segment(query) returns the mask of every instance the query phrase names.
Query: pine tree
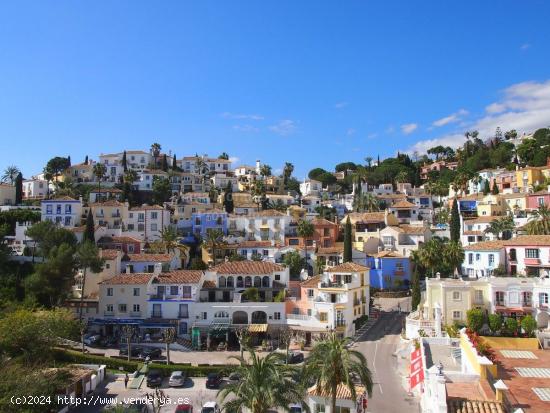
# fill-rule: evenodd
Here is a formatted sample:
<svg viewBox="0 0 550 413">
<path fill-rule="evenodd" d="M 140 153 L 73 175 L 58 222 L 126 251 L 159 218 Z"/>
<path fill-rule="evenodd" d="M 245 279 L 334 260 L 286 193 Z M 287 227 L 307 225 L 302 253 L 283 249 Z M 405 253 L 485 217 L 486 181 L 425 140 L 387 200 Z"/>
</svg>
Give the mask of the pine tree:
<svg viewBox="0 0 550 413">
<path fill-rule="evenodd" d="M 122 163 L 124 173 L 125 171 L 126 173 L 128 169 L 127 166 L 127 158 L 126 151 L 124 151 L 123 154 L 121 163 Z"/>
<path fill-rule="evenodd" d="M 492 192 L 493 195 L 497 195 L 499 194 L 499 190 L 498 186 L 496 182 L 496 179 L 493 183 Z"/>
<path fill-rule="evenodd" d="M 456 242 L 460 241 L 460 216 L 458 208 L 458 200 L 455 196 L 451 212 L 450 227 L 450 234 L 451 240 Z"/>
<path fill-rule="evenodd" d="M 15 180 L 15 188 L 16 192 L 15 197 L 15 201 L 16 205 L 20 205 L 22 202 L 23 190 L 22 186 L 23 180 L 21 172 L 19 172 Z"/>
<path fill-rule="evenodd" d="M 168 171 L 168 165 L 167 158 L 166 154 L 164 154 L 162 160 L 161 169 L 166 172 Z"/>
<path fill-rule="evenodd" d="M 415 268 L 413 272 L 412 285 L 412 311 L 415 311 L 420 303 L 421 299 L 420 282 L 420 275 L 419 275 L 417 267 L 415 265 Z"/>
<path fill-rule="evenodd" d="M 227 213 L 232 213 L 234 209 L 234 204 L 232 190 L 232 185 L 230 181 L 228 181 L 226 188 L 224 192 L 224 198 L 223 205 Z"/>
<path fill-rule="evenodd" d="M 344 248 L 343 261 L 346 262 L 351 262 L 352 260 L 352 229 L 350 219 L 348 215 L 345 225 L 344 232 Z"/>
<path fill-rule="evenodd" d="M 90 241 L 95 244 L 95 226 L 92 212 L 91 207 L 88 211 L 88 214 L 86 220 L 86 226 L 85 231 L 83 237 L 83 241 Z"/>
<path fill-rule="evenodd" d="M 490 192 L 490 187 L 488 179 L 487 181 L 486 179 L 484 183 L 483 194 L 486 195 Z"/>
</svg>

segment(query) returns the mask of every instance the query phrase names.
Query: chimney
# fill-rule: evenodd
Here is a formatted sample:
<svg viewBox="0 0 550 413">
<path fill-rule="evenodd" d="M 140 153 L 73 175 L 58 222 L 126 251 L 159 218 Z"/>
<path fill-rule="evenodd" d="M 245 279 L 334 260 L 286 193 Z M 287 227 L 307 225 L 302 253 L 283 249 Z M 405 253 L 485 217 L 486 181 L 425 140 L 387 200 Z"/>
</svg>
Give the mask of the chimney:
<svg viewBox="0 0 550 413">
<path fill-rule="evenodd" d="M 128 264 L 125 269 L 125 273 L 127 274 L 131 274 L 131 268 Z"/>
<path fill-rule="evenodd" d="M 261 163 L 260 165 L 260 160 L 256 160 L 256 173 L 259 174 L 260 174 L 260 169 Z"/>
<path fill-rule="evenodd" d="M 162 273 L 162 263 L 155 263 L 154 265 L 154 269 L 153 273 L 156 275 L 158 275 Z"/>
</svg>

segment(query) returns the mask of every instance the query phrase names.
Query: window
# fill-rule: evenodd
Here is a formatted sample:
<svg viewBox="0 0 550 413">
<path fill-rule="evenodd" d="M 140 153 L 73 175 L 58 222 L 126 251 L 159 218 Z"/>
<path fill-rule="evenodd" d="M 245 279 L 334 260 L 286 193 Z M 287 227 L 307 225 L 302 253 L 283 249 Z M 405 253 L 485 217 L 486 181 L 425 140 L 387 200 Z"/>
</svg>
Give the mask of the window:
<svg viewBox="0 0 550 413">
<path fill-rule="evenodd" d="M 170 295 L 174 295 L 172 296 L 178 295 L 178 286 L 170 286 Z"/>
<path fill-rule="evenodd" d="M 476 290 L 475 293 L 475 301 L 479 303 L 482 302 L 483 302 L 483 291 L 481 290 Z"/>
<path fill-rule="evenodd" d="M 315 403 L 315 406 L 314 413 L 325 413 L 325 405 L 320 403 Z"/>
<path fill-rule="evenodd" d="M 489 262 L 489 266 L 493 266 L 495 261 L 494 256 L 494 254 L 489 254 L 488 258 Z"/>
<path fill-rule="evenodd" d="M 66 216 L 65 218 L 64 216 L 64 225 L 67 226 L 71 226 L 71 218 L 70 216 Z"/>
<path fill-rule="evenodd" d="M 504 302 L 504 292 L 500 291 L 498 291 L 495 293 L 495 297 L 497 305 L 505 303 Z"/>
<path fill-rule="evenodd" d="M 143 213 L 138 213 L 138 222 L 144 222 L 145 218 L 145 214 Z"/>
<path fill-rule="evenodd" d="M 127 227 L 128 231 L 134 231 L 134 224 L 128 224 Z M 133 246 L 129 246 L 128 248 L 128 252 L 131 253 L 133 253 Z M 130 250 L 130 247 L 132 247 L 132 250 Z"/>
<path fill-rule="evenodd" d="M 151 231 L 157 231 L 157 225 L 158 224 L 155 223 L 151 224 Z"/>
<path fill-rule="evenodd" d="M 133 312 L 140 312 L 140 305 L 138 304 L 133 304 Z"/>
<path fill-rule="evenodd" d="M 276 281 L 280 281 L 281 277 L 280 274 L 275 274 L 275 277 L 274 277 Z"/>
<path fill-rule="evenodd" d="M 263 251 L 263 256 L 268 256 L 269 255 L 269 251 L 265 249 Z"/>
<path fill-rule="evenodd" d="M 396 262 L 395 271 L 403 272 L 404 270 L 403 263 L 401 262 Z"/>
<path fill-rule="evenodd" d="M 548 305 L 548 293 L 539 293 L 539 303 L 542 305 Z"/>
<path fill-rule="evenodd" d="M 326 312 L 320 312 L 319 314 L 319 318 L 320 322 L 328 323 L 328 313 Z"/>
<path fill-rule="evenodd" d="M 70 204 L 66 204 L 68 205 L 65 205 L 65 214 L 71 214 L 71 210 L 72 208 Z"/>
<path fill-rule="evenodd" d="M 113 296 L 113 288 L 107 288 L 107 296 Z"/>
<path fill-rule="evenodd" d="M 183 298 L 191 298 L 191 286 L 183 286 L 182 289 L 182 294 Z"/>
<path fill-rule="evenodd" d="M 56 212 L 57 214 L 61 214 L 61 205 L 57 205 L 56 208 Z"/>
<path fill-rule="evenodd" d="M 140 288 L 133 288 L 133 296 L 140 296 Z"/>
<path fill-rule="evenodd" d="M 308 289 L 307 292 L 308 299 L 310 299 L 314 297 L 314 290 L 312 289 Z"/>
<path fill-rule="evenodd" d="M 478 252 L 476 255 L 476 261 L 480 261 L 481 257 L 481 256 Z"/>
<path fill-rule="evenodd" d="M 158 217 L 158 212 L 151 212 L 151 219 L 156 220 Z"/>
<path fill-rule="evenodd" d="M 461 299 L 461 293 L 457 291 L 453 291 L 452 295 L 453 299 L 453 300 L 457 301 Z"/>
<path fill-rule="evenodd" d="M 139 232 L 143 232 L 145 227 L 144 228 L 144 224 L 140 223 L 139 225 L 138 223 L 138 230 Z"/>
<path fill-rule="evenodd" d="M 52 214 L 52 205 L 50 204 L 51 205 L 47 205 L 46 208 L 46 213 L 48 214 Z"/>
<path fill-rule="evenodd" d="M 289 245 L 299 245 L 299 240 L 297 239 L 289 239 Z"/>
<path fill-rule="evenodd" d="M 122 313 L 123 313 L 127 312 L 127 308 L 126 304 L 119 304 L 118 307 L 118 311 Z"/>
<path fill-rule="evenodd" d="M 106 312 L 113 312 L 114 310 L 114 308 L 112 304 L 108 304 L 107 306 L 106 304 Z"/>
<path fill-rule="evenodd" d="M 537 202 L 539 206 L 543 206 L 545 204 L 544 199 L 544 197 L 538 197 L 537 200 Z"/>
<path fill-rule="evenodd" d="M 461 311 L 453 311 L 452 315 L 454 320 L 460 320 L 461 318 Z"/>
<path fill-rule="evenodd" d="M 468 256 L 468 262 L 469 264 L 473 264 L 473 253 L 469 253 Z"/>
<path fill-rule="evenodd" d="M 281 318 L 281 313 L 279 312 L 274 312 L 274 320 L 280 320 Z"/>
<path fill-rule="evenodd" d="M 526 251 L 526 258 L 538 259 L 539 257 L 539 249 L 529 248 L 528 248 L 524 251 Z"/>
</svg>

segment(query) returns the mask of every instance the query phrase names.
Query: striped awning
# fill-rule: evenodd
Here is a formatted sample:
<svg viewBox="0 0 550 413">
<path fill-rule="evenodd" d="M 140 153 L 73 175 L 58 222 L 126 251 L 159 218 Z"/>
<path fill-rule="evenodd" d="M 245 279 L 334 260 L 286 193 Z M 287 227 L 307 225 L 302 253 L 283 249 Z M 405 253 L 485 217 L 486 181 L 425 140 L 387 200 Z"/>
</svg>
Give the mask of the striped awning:
<svg viewBox="0 0 550 413">
<path fill-rule="evenodd" d="M 250 324 L 248 328 L 248 331 L 251 333 L 260 333 L 267 332 L 268 324 Z"/>
</svg>

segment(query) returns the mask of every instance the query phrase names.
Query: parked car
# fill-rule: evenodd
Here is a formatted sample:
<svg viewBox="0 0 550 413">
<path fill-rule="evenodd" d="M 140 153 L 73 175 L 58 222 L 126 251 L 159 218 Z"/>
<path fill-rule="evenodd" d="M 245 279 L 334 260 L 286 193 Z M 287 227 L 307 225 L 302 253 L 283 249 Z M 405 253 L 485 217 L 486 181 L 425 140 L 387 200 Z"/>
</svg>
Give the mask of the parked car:
<svg viewBox="0 0 550 413">
<path fill-rule="evenodd" d="M 290 404 L 288 409 L 289 413 L 302 413 L 302 405 L 300 404 Z"/>
<path fill-rule="evenodd" d="M 148 359 L 157 359 L 161 356 L 162 352 L 163 351 L 159 348 L 153 347 L 143 347 L 139 357 L 144 359 L 148 357 L 150 358 Z"/>
<path fill-rule="evenodd" d="M 84 337 L 84 344 L 88 345 L 89 346 L 93 346 L 98 344 L 101 338 L 102 337 L 98 334 L 93 334 Z"/>
<path fill-rule="evenodd" d="M 109 336 L 111 337 L 105 337 L 101 338 L 100 342 L 100 346 L 105 347 L 115 347 L 118 341 L 116 337 L 115 337 Z"/>
<path fill-rule="evenodd" d="M 222 380 L 221 375 L 217 373 L 209 373 L 207 377 L 206 384 L 206 388 L 213 389 L 219 388 L 220 385 Z"/>
<path fill-rule="evenodd" d="M 179 387 L 184 386 L 187 378 L 185 373 L 181 371 L 175 371 L 173 372 L 172 372 L 170 377 L 169 380 L 169 386 L 174 387 Z"/>
<path fill-rule="evenodd" d="M 150 370 L 147 374 L 147 386 L 150 387 L 159 387 L 162 383 L 162 376 L 160 371 L 158 370 Z"/>
<path fill-rule="evenodd" d="M 193 413 L 193 406 L 189 404 L 180 404 L 176 407 L 175 412 L 176 413 Z"/>
<path fill-rule="evenodd" d="M 300 363 L 304 361 L 304 354 L 300 352 L 290 351 L 288 357 L 288 363 L 291 364 L 296 364 Z"/>
<path fill-rule="evenodd" d="M 141 353 L 143 349 L 143 348 L 139 346 L 131 346 L 131 357 L 138 357 Z M 127 345 L 122 345 L 124 346 L 121 346 L 119 351 L 119 355 L 123 356 L 127 356 L 128 354 L 128 349 Z"/>
<path fill-rule="evenodd" d="M 201 410 L 201 413 L 220 413 L 220 410 L 216 402 L 205 402 Z"/>
<path fill-rule="evenodd" d="M 231 383 L 238 383 L 241 379 L 240 375 L 237 373 L 234 372 L 229 375 L 228 380 Z"/>
</svg>

